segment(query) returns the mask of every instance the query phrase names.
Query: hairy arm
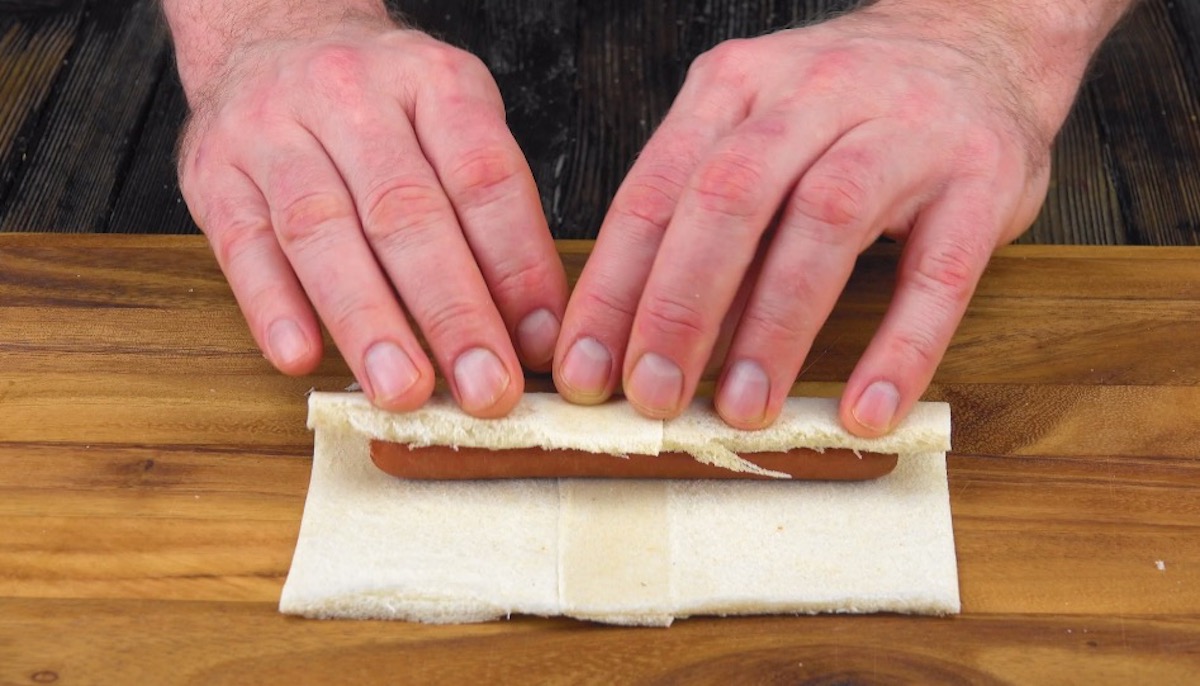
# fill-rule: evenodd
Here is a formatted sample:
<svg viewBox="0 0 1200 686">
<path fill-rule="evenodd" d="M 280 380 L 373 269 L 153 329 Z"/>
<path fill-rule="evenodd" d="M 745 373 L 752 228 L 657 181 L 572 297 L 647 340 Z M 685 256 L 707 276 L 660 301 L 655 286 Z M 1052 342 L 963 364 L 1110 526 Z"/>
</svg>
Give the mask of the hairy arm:
<svg viewBox="0 0 1200 686">
<path fill-rule="evenodd" d="M 382 0 L 333 0 L 326 2 L 319 0 L 163 0 L 163 7 L 175 44 L 177 66 L 184 89 L 190 99 L 203 92 L 206 86 L 225 74 L 232 56 L 241 48 L 266 40 L 320 35 L 349 21 L 385 23 L 390 18 Z"/>
</svg>

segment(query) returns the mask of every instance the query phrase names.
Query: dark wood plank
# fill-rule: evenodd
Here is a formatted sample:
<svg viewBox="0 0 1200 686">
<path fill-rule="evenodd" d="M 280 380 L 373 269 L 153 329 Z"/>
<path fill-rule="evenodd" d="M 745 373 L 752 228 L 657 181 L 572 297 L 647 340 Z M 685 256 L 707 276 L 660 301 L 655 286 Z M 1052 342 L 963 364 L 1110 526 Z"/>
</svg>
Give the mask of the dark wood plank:
<svg viewBox="0 0 1200 686">
<path fill-rule="evenodd" d="M 53 84 L 66 63 L 65 58 L 75 41 L 77 30 L 83 15 L 82 11 L 12 13 L 7 14 L 0 8 L 0 208 L 15 175 L 28 163 L 28 132 L 21 137 L 22 130 L 29 128 L 44 104 Z"/>
<path fill-rule="evenodd" d="M 491 66 L 508 104 L 509 121 L 533 168 L 552 229 L 558 237 L 593 237 L 623 175 L 667 109 L 693 57 L 723 40 L 809 22 L 847 8 L 852 0 L 670 0 L 659 3 L 547 0 L 418 0 L 400 3 L 415 24 L 480 55 Z M 0 230 L 151 232 L 195 232 L 174 182 L 174 143 L 185 108 L 170 67 L 163 37 L 148 0 L 90 3 L 86 15 L 68 0 L 11 0 L 5 5 L 23 9 L 0 19 L 0 144 Z M 1104 47 L 1055 148 L 1052 185 L 1041 217 L 1021 242 L 1168 245 L 1200 242 L 1200 101 L 1200 10 L 1195 3 L 1145 0 Z M 5 68 L 5 59 L 26 65 L 23 69 Z"/>
<path fill-rule="evenodd" d="M 1189 83 L 1194 84 L 1200 83 L 1200 3 L 1175 1 L 1168 4 L 1169 15 L 1174 31 L 1180 42 L 1180 53 L 1183 59 L 1182 67 L 1185 78 Z"/>
<path fill-rule="evenodd" d="M 68 8 L 77 7 L 82 4 L 82 0 L 0 0 L 0 15 L 32 15 L 64 10 Z"/>
<path fill-rule="evenodd" d="M 1059 135 L 1052 151 L 1052 170 L 1051 185 L 1040 214 L 1033 226 L 1016 242 L 1034 244 L 1122 245 L 1128 242 L 1115 184 L 1105 152 L 1106 143 L 1100 126 L 1095 95 L 1085 91 L 1077 102 Z"/>
<path fill-rule="evenodd" d="M 112 233 L 166 234 L 186 234 L 199 232 L 184 202 L 179 188 L 176 170 L 176 145 L 181 126 L 188 112 L 187 104 L 173 64 L 168 64 L 157 87 L 145 118 L 145 124 L 133 150 L 132 159 L 121 183 L 104 231 Z"/>
<path fill-rule="evenodd" d="M 1096 62 L 1093 79 L 1087 84 L 1085 96 L 1094 99 L 1119 200 L 1128 243 L 1154 245 L 1200 245 L 1200 83 L 1194 76 L 1193 47 L 1178 38 L 1173 20 L 1184 16 L 1182 12 L 1173 13 L 1169 6 L 1183 3 L 1157 0 L 1141 3 L 1111 37 Z M 1200 19 L 1200 13 L 1188 11 L 1193 20 Z"/>
<path fill-rule="evenodd" d="M 120 185 L 130 151 L 130 140 L 137 135 L 152 91 L 168 61 L 167 43 L 155 0 L 101 3 L 91 6 L 77 42 L 69 57 L 70 69 L 65 72 L 46 114 L 41 117 L 28 152 L 28 160 L 0 212 L 0 231 L 95 231 L 103 229 L 114 193 Z"/>
</svg>

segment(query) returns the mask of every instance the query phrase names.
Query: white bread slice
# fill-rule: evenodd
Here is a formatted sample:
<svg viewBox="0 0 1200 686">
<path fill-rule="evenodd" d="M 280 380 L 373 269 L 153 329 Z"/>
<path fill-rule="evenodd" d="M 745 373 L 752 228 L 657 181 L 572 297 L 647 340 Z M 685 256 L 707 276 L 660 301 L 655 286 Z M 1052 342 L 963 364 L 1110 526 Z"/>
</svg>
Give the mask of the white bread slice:
<svg viewBox="0 0 1200 686">
<path fill-rule="evenodd" d="M 516 613 L 570 616 L 617 624 L 668 625 L 675 618 L 693 615 L 885 611 L 931 614 L 957 613 L 960 601 L 943 452 L 903 455 L 892 475 L 868 482 L 619 482 L 600 480 L 519 480 L 480 482 L 415 482 L 389 477 L 370 462 L 370 439 L 395 440 L 481 440 L 505 421 L 455 418 L 453 407 L 438 406 L 428 427 L 397 422 L 355 397 L 321 395 L 312 402 L 310 423 L 316 430 L 313 472 L 294 558 L 280 601 L 281 612 L 321 618 L 396 619 L 437 623 L 484 621 Z M 832 403 L 797 402 L 789 440 L 813 440 L 813 447 L 846 447 L 875 451 L 887 443 L 855 444 L 830 426 Z M 920 410 L 894 447 L 948 443 L 945 409 Z M 743 447 L 717 426 L 683 431 L 689 446 Z M 631 453 L 619 422 L 608 426 L 613 436 L 592 436 L 586 444 Z M 640 417 L 629 417 L 641 448 L 661 441 Z M 562 441 L 575 427 L 553 421 L 556 446 L 581 447 Z M 513 432 L 521 436 L 544 434 L 547 428 L 528 425 Z M 522 406 L 535 406 L 542 400 L 526 399 Z"/>
</svg>

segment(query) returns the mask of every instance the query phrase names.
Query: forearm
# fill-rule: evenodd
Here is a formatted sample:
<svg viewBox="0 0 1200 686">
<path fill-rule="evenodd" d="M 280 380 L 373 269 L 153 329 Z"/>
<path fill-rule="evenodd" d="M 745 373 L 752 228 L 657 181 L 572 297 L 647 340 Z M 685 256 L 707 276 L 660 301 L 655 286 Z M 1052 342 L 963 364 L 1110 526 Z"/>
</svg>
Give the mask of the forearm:
<svg viewBox="0 0 1200 686">
<path fill-rule="evenodd" d="M 190 101 L 205 90 L 213 78 L 222 74 L 231 56 L 238 48 L 260 40 L 320 33 L 322 29 L 352 19 L 367 21 L 388 21 L 388 12 L 382 0 L 163 0 L 163 9 L 173 35 L 180 78 Z"/>
</svg>

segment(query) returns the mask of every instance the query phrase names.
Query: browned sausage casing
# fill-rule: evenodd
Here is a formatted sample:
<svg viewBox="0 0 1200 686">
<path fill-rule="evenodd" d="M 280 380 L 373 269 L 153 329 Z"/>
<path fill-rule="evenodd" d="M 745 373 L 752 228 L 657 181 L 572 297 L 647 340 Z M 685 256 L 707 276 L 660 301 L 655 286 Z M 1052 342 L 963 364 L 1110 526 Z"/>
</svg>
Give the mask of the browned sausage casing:
<svg viewBox="0 0 1200 686">
<path fill-rule="evenodd" d="M 397 477 L 413 480 L 474 480 L 542 478 L 729 479 L 772 479 L 758 474 L 738 472 L 698 462 L 687 453 L 664 453 L 657 456 L 631 455 L 627 458 L 575 450 L 545 450 L 538 448 L 498 450 L 461 447 L 457 449 L 441 446 L 416 447 L 374 440 L 371 444 L 371 458 L 382 471 Z M 844 449 L 827 449 L 823 452 L 801 449 L 788 452 L 746 453 L 741 457 L 766 469 L 789 474 L 793 479 L 812 480 L 866 480 L 881 477 L 891 472 L 897 463 L 897 455 L 874 453 L 857 453 Z"/>
</svg>

